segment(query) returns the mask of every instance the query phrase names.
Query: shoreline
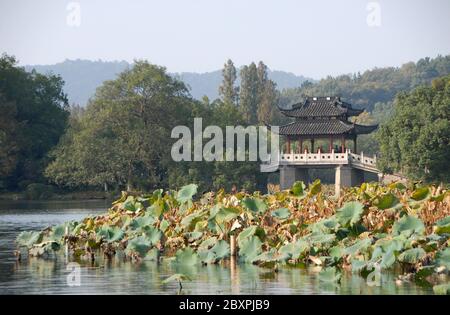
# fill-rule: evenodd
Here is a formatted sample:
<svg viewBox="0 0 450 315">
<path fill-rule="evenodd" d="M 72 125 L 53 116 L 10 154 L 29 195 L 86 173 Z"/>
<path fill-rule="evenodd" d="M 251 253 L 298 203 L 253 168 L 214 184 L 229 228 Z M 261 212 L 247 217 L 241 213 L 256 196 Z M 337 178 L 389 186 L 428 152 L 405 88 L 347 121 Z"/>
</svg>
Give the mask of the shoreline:
<svg viewBox="0 0 450 315">
<path fill-rule="evenodd" d="M 106 200 L 104 201 L 113 200 L 119 196 L 120 196 L 120 193 L 107 193 L 99 191 L 75 191 L 77 192 L 54 193 L 50 196 L 46 198 L 27 198 L 27 197 L 25 192 L 4 192 L 0 193 L 0 201 L 40 201 L 44 202 L 51 201 L 83 201 L 90 200 L 95 201 Z"/>
</svg>

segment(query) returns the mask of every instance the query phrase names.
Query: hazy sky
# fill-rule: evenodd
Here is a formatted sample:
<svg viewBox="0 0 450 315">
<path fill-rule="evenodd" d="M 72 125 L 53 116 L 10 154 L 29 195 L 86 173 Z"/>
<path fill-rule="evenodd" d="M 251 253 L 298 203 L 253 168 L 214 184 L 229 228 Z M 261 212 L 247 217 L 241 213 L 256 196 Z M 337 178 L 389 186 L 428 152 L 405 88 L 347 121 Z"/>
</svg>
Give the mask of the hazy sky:
<svg viewBox="0 0 450 315">
<path fill-rule="evenodd" d="M 375 67 L 395 66 L 427 56 L 433 57 L 450 53 L 450 0 L 395 0 L 373 1 L 358 0 L 326 1 L 272 0 L 177 0 L 144 1 L 84 0 L 77 1 L 55 0 L 0 0 L 0 51 L 15 55 L 22 64 L 49 64 L 71 59 L 132 60 L 136 58 L 144 58 L 154 63 L 166 66 L 170 72 L 192 71 L 203 72 L 220 69 L 227 58 L 231 58 L 237 66 L 262 59 L 271 69 L 283 70 L 315 78 L 363 70 Z M 80 20 L 76 19 L 77 5 L 67 7 L 72 1 L 80 6 Z"/>
</svg>

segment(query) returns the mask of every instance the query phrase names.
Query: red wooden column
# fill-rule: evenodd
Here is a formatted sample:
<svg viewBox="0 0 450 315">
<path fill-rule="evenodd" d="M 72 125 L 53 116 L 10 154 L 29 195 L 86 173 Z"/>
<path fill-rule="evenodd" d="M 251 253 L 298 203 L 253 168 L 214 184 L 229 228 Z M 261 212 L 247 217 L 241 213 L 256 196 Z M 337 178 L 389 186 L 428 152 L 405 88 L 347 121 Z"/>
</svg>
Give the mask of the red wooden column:
<svg viewBox="0 0 450 315">
<path fill-rule="evenodd" d="M 303 142 L 302 138 L 299 138 L 299 153 L 303 153 Z"/>
<path fill-rule="evenodd" d="M 341 152 L 344 153 L 345 151 L 345 137 L 342 137 L 341 140 Z"/>
<path fill-rule="evenodd" d="M 291 152 L 290 138 L 288 136 L 287 138 L 287 153 L 290 154 Z"/>
<path fill-rule="evenodd" d="M 329 152 L 331 153 L 333 149 L 333 138 L 331 135 L 330 137 Z"/>
<path fill-rule="evenodd" d="M 314 139 L 311 139 L 311 153 L 314 153 Z"/>
</svg>

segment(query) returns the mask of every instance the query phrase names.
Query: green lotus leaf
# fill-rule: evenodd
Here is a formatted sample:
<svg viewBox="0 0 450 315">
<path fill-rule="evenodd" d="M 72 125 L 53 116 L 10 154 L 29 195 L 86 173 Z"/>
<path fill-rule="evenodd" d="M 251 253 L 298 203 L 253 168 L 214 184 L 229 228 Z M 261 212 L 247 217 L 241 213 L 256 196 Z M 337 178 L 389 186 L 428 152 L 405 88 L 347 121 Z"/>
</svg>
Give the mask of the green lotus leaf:
<svg viewBox="0 0 450 315">
<path fill-rule="evenodd" d="M 143 209 L 143 206 L 141 202 L 136 201 L 134 197 L 132 196 L 128 196 L 126 200 L 122 205 L 123 209 L 128 211 L 135 212 L 140 210 Z"/>
<path fill-rule="evenodd" d="M 343 247 L 338 245 L 333 247 L 329 249 L 329 255 L 336 261 L 337 261 L 343 257 L 345 252 Z"/>
<path fill-rule="evenodd" d="M 199 245 L 198 250 L 207 250 L 213 246 L 217 243 L 217 237 L 210 237 L 206 239 Z"/>
<path fill-rule="evenodd" d="M 323 282 L 330 282 L 339 283 L 342 275 L 341 272 L 334 267 L 328 267 L 321 270 L 318 275 L 319 280 Z"/>
<path fill-rule="evenodd" d="M 197 188 L 199 187 L 195 184 L 190 184 L 185 186 L 184 186 L 178 191 L 176 196 L 176 200 L 181 204 L 191 201 L 192 201 L 193 196 L 197 193 Z"/>
<path fill-rule="evenodd" d="M 41 232 L 37 232 L 23 231 L 18 235 L 16 239 L 16 243 L 19 245 L 17 246 L 31 248 L 34 244 L 39 243 L 41 242 L 43 237 Z"/>
<path fill-rule="evenodd" d="M 157 218 L 161 216 L 167 209 L 167 206 L 163 199 L 162 200 L 161 198 L 154 201 L 151 206 L 147 207 L 146 212 L 152 216 L 156 217 Z"/>
<path fill-rule="evenodd" d="M 271 211 L 271 215 L 276 218 L 282 220 L 288 219 L 289 218 L 291 214 L 289 209 L 287 208 L 281 208 Z"/>
<path fill-rule="evenodd" d="M 356 273 L 360 273 L 365 267 L 366 269 L 367 263 L 367 262 L 362 260 L 354 259 L 351 262 L 352 268 L 352 272 Z"/>
<path fill-rule="evenodd" d="M 292 194 L 298 197 L 301 197 L 306 195 L 304 190 L 305 190 L 306 187 L 303 181 L 296 181 L 293 185 L 291 189 Z"/>
<path fill-rule="evenodd" d="M 180 223 L 182 224 L 180 225 L 186 228 L 186 230 L 191 231 L 194 229 L 197 222 L 201 221 L 206 213 L 207 212 L 195 212 L 193 213 L 188 215 L 183 218 Z"/>
<path fill-rule="evenodd" d="M 321 183 L 320 179 L 316 179 L 313 183 L 309 185 L 309 193 L 312 195 L 316 195 L 321 192 Z"/>
<path fill-rule="evenodd" d="M 383 210 L 395 207 L 399 202 L 398 198 L 392 194 L 390 193 L 386 193 L 388 194 L 384 194 L 377 199 L 377 203 L 375 203 L 375 206 L 378 208 Z"/>
<path fill-rule="evenodd" d="M 262 253 L 262 243 L 258 237 L 256 236 L 252 236 L 243 240 L 243 241 L 239 248 L 239 258 L 243 261 L 247 263 L 251 263 L 255 262 L 257 257 Z"/>
<path fill-rule="evenodd" d="M 104 239 L 106 242 L 111 243 L 119 241 L 123 238 L 125 233 L 124 232 L 121 228 L 117 227 L 112 227 L 105 224 L 96 232 L 97 237 Z"/>
<path fill-rule="evenodd" d="M 450 234 L 450 216 L 448 216 L 444 218 L 437 221 L 435 225 L 435 233 L 439 235 L 442 234 Z"/>
<path fill-rule="evenodd" d="M 398 260 L 401 262 L 405 263 L 414 264 L 418 263 L 420 260 L 426 256 L 426 252 L 421 248 L 413 248 L 405 251 L 398 256 Z"/>
<path fill-rule="evenodd" d="M 241 202 L 245 207 L 251 211 L 259 214 L 263 214 L 268 208 L 267 204 L 262 200 L 258 198 L 254 198 L 246 197 Z"/>
<path fill-rule="evenodd" d="M 132 239 L 128 241 L 127 248 L 126 246 L 125 252 L 128 254 L 134 253 L 139 255 L 141 257 L 145 257 L 147 253 L 150 249 L 152 244 L 148 237 L 144 236 L 140 236 Z"/>
<path fill-rule="evenodd" d="M 317 221 L 317 222 L 312 224 L 308 226 L 308 230 L 314 233 L 321 233 L 328 234 L 332 232 L 335 232 L 340 226 L 339 222 L 338 221 L 335 216 L 331 216 L 331 217 Z"/>
<path fill-rule="evenodd" d="M 447 284 L 442 284 L 433 286 L 433 292 L 437 295 L 450 295 L 450 283 L 445 283 Z"/>
<path fill-rule="evenodd" d="M 165 232 L 170 225 L 170 222 L 165 219 L 164 218 L 161 222 L 159 227 L 162 232 Z"/>
<path fill-rule="evenodd" d="M 430 192 L 429 188 L 427 187 L 420 187 L 422 188 L 417 188 L 411 195 L 411 199 L 416 200 L 414 201 L 419 201 L 425 199 L 429 196 Z"/>
<path fill-rule="evenodd" d="M 391 189 L 397 189 L 401 191 L 407 190 L 405 189 L 407 188 L 403 183 L 399 182 L 393 182 L 395 183 L 391 183 L 388 187 Z"/>
<path fill-rule="evenodd" d="M 262 241 L 264 240 L 265 236 L 265 232 L 263 228 L 253 225 L 254 226 L 250 226 L 241 231 L 236 239 L 240 247 L 242 245 L 242 241 L 243 242 L 250 237 L 255 235 Z"/>
<path fill-rule="evenodd" d="M 215 217 L 215 220 L 219 223 L 227 223 L 229 222 L 238 216 L 240 212 L 239 209 L 234 208 L 230 207 L 229 208 L 221 207 L 219 211 L 217 213 Z"/>
<path fill-rule="evenodd" d="M 271 248 L 267 251 L 262 253 L 255 258 L 255 261 L 264 263 L 277 262 L 279 259 L 279 257 L 276 249 L 275 248 Z"/>
<path fill-rule="evenodd" d="M 204 260 L 202 260 L 208 263 L 216 263 L 216 262 L 226 258 L 229 257 L 230 253 L 230 248 L 229 244 L 225 241 L 223 240 L 219 240 L 208 252 L 208 254 Z"/>
<path fill-rule="evenodd" d="M 385 253 L 383 254 L 382 259 L 380 264 L 382 269 L 387 269 L 389 268 L 395 263 L 396 259 L 395 254 L 393 249 L 389 250 Z"/>
<path fill-rule="evenodd" d="M 327 234 L 315 233 L 311 233 L 305 237 L 306 240 L 313 245 L 320 245 L 332 243 L 336 238 L 336 235 L 334 234 Z"/>
<path fill-rule="evenodd" d="M 417 234 L 422 235 L 425 231 L 425 227 L 423 222 L 418 218 L 414 216 L 406 215 L 394 223 L 392 230 L 393 235 L 398 235 L 402 234 L 406 236 L 409 236 L 413 234 Z"/>
<path fill-rule="evenodd" d="M 156 221 L 156 218 L 151 215 L 147 213 L 143 216 L 135 217 L 137 218 L 132 219 L 129 225 L 132 229 L 138 229 L 143 228 L 148 226 L 152 226 Z"/>
<path fill-rule="evenodd" d="M 192 232 L 185 233 L 185 238 L 187 238 L 189 243 L 191 243 L 201 238 L 203 234 L 203 232 L 198 232 L 200 231 L 194 232 L 196 231 Z"/>
<path fill-rule="evenodd" d="M 355 255 L 362 252 L 366 251 L 370 245 L 371 245 L 372 241 L 370 238 L 366 238 L 355 242 L 354 244 L 344 249 L 344 255 Z"/>
<path fill-rule="evenodd" d="M 144 234 L 153 246 L 157 244 L 161 239 L 163 235 L 162 231 L 155 227 L 151 226 L 145 226 L 147 227 L 143 228 Z"/>
<path fill-rule="evenodd" d="M 179 249 L 176 253 L 175 257 L 175 261 L 177 264 L 191 266 L 197 264 L 199 260 L 198 254 L 190 247 L 187 247 L 183 249 Z"/>
<path fill-rule="evenodd" d="M 447 247 L 441 251 L 437 252 L 436 257 L 436 264 L 439 266 L 444 266 L 446 269 L 450 271 L 450 248 Z"/>
<path fill-rule="evenodd" d="M 281 260 L 296 259 L 298 259 L 305 251 L 309 249 L 309 246 L 307 242 L 303 240 L 296 240 L 298 241 L 294 242 L 281 246 L 278 251 Z"/>
<path fill-rule="evenodd" d="M 364 211 L 364 207 L 361 203 L 354 201 L 353 202 L 349 202 L 347 203 L 341 208 L 337 210 L 336 217 L 339 223 L 344 227 L 351 226 L 359 222 Z"/>
</svg>

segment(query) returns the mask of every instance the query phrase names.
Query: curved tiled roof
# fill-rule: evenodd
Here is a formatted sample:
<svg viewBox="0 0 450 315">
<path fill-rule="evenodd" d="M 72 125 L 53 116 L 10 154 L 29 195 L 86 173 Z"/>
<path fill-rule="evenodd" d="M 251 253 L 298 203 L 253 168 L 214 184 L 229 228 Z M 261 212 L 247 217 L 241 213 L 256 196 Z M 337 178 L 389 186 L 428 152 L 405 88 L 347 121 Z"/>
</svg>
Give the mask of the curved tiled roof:
<svg viewBox="0 0 450 315">
<path fill-rule="evenodd" d="M 292 109 L 279 109 L 283 114 L 290 117 L 300 117 L 298 118 L 307 117 L 335 117 L 344 115 L 349 116 L 355 116 L 360 114 L 364 110 L 352 108 L 351 104 L 341 101 L 339 97 L 309 97 L 302 103 L 294 104 Z"/>
<path fill-rule="evenodd" d="M 377 125 L 371 126 L 366 126 L 355 124 L 337 119 L 315 119 L 311 120 L 298 120 L 289 124 L 279 127 L 279 135 L 302 135 L 306 136 L 325 135 L 357 134 L 363 134 L 370 133 L 378 127 Z"/>
</svg>

